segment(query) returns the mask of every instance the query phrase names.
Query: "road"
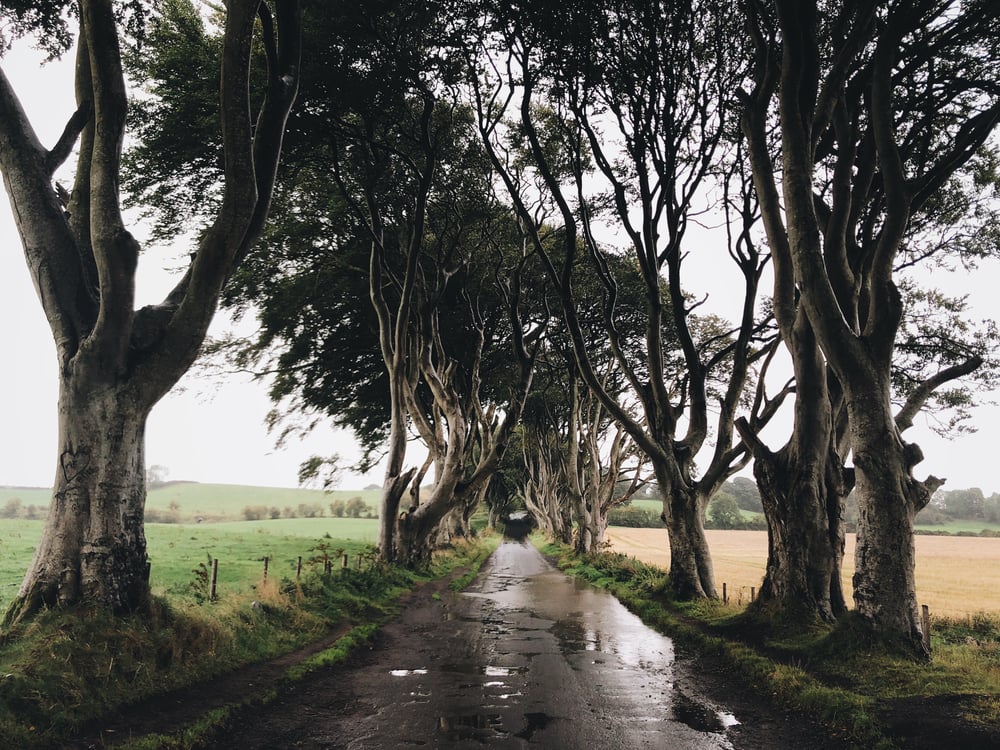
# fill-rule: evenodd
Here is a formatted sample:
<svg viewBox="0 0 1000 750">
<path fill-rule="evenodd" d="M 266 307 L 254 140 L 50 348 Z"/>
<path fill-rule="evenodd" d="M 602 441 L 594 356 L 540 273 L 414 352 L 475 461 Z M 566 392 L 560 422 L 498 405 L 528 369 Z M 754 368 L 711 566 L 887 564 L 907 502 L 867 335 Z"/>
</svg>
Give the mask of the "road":
<svg viewBox="0 0 1000 750">
<path fill-rule="evenodd" d="M 677 658 L 672 641 L 650 629 L 612 597 L 554 569 L 532 545 L 506 540 L 488 561 L 479 577 L 463 594 L 441 593 L 408 607 L 399 619 L 385 627 L 374 649 L 347 667 L 318 674 L 290 688 L 276 701 L 241 718 L 217 748 L 344 748 L 355 750 L 398 748 L 669 748 L 673 750 L 703 750 L 721 748 L 820 748 L 837 747 L 801 723 L 761 713 L 760 701 L 731 688 L 724 691 L 731 703 L 709 699 L 727 679 L 700 673 L 701 663 Z"/>
</svg>

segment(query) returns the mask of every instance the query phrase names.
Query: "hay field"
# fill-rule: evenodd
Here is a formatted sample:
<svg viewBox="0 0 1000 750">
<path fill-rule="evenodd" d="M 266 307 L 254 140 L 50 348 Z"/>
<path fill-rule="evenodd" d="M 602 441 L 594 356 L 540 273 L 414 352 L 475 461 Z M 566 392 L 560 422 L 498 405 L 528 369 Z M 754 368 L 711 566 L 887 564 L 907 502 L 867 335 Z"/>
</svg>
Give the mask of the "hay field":
<svg viewBox="0 0 1000 750">
<path fill-rule="evenodd" d="M 918 601 L 929 606 L 932 616 L 961 617 L 978 612 L 1000 613 L 1000 538 L 957 537 L 920 535 L 916 537 L 917 560 L 916 575 Z M 767 553 L 767 534 L 763 531 L 732 531 L 708 530 L 706 534 L 712 551 L 717 585 L 721 596 L 722 583 L 726 582 L 730 600 L 748 600 L 751 586 L 759 587 L 763 578 Z M 669 549 L 666 529 L 608 528 L 608 538 L 614 550 L 665 568 L 669 567 Z M 852 592 L 851 580 L 854 570 L 854 534 L 847 535 L 843 581 L 845 593 L 850 604 Z"/>
</svg>

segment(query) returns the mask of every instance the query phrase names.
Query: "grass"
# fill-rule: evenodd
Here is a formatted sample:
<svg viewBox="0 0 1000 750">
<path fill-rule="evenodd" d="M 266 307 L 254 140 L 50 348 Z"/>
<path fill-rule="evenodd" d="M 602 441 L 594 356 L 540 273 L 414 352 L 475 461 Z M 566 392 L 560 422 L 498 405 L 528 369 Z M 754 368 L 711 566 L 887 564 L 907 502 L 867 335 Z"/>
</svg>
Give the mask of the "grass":
<svg viewBox="0 0 1000 750">
<path fill-rule="evenodd" d="M 284 679 L 296 679 L 311 670 L 343 659 L 350 650 L 368 641 L 378 625 L 394 612 L 399 594 L 422 581 L 445 575 L 457 567 L 479 566 L 497 540 L 489 540 L 439 555 L 424 572 L 368 564 L 361 570 L 335 568 L 331 575 L 322 575 L 315 566 L 308 566 L 298 582 L 287 565 L 296 549 L 318 547 L 364 551 L 367 546 L 364 540 L 267 534 L 239 524 L 188 527 L 164 526 L 148 530 L 155 571 L 159 568 L 161 595 L 155 596 L 148 615 L 116 618 L 100 610 L 46 611 L 28 623 L 0 635 L 0 734 L 4 747 L 28 748 L 62 746 L 85 721 L 113 712 L 116 708 L 311 644 L 336 628 L 353 626 L 349 633 L 332 647 L 289 670 Z M 190 562 L 178 563 L 175 577 L 158 558 L 168 559 L 188 549 L 203 555 L 208 546 L 245 565 L 230 564 L 234 571 L 215 603 L 198 602 L 188 585 L 195 577 L 181 569 Z M 230 714 L 230 709 L 216 710 L 176 738 L 151 738 L 132 744 L 136 747 L 191 747 L 199 736 L 215 731 Z M 265 584 L 258 556 L 270 551 L 282 563 L 272 568 Z M 274 684 L 268 689 L 245 697 L 259 703 L 274 697 Z"/>
<path fill-rule="evenodd" d="M 645 498 L 633 498 L 629 504 L 633 507 L 653 512 L 657 517 L 663 510 L 662 500 Z M 746 520 L 763 520 L 764 516 L 763 513 L 750 511 L 741 508 L 739 510 L 742 516 Z"/>
<path fill-rule="evenodd" d="M 982 520 L 951 520 L 944 524 L 920 524 L 918 515 L 914 529 L 932 534 L 978 534 L 983 531 L 1000 532 L 1000 523 L 995 523 Z"/>
<path fill-rule="evenodd" d="M 175 510 L 179 520 L 235 520 L 244 518 L 244 509 L 250 506 L 264 506 L 277 509 L 285 516 L 290 515 L 287 511 L 297 511 L 300 505 L 319 505 L 328 517 L 331 513 L 329 507 L 331 502 L 360 497 L 371 513 L 377 512 L 380 490 L 335 490 L 330 492 L 297 488 L 279 488 L 187 482 L 170 482 L 148 490 L 146 507 L 150 512 L 165 513 Z M 11 500 L 19 499 L 24 509 L 31 505 L 41 509 L 50 503 L 52 490 L 41 488 L 0 487 L 0 509 Z"/>
<path fill-rule="evenodd" d="M 957 696 L 966 720 L 992 726 L 1000 722 L 1000 615 L 983 613 L 955 619 L 935 618 L 932 627 L 932 661 L 929 665 L 900 657 L 869 638 L 852 616 L 834 626 L 815 624 L 807 627 L 715 602 L 678 603 L 670 600 L 665 570 L 617 552 L 580 557 L 563 548 L 550 546 L 543 551 L 559 557 L 560 568 L 608 589 L 653 627 L 703 652 L 718 655 L 755 690 L 768 692 L 779 705 L 816 717 L 834 734 L 865 747 L 891 747 L 882 733 L 879 711 L 884 702 L 896 699 L 929 702 L 936 696 Z"/>
<path fill-rule="evenodd" d="M 376 540 L 377 523 L 374 519 L 320 518 L 204 524 L 146 524 L 146 532 L 151 568 L 150 584 L 154 594 L 190 597 L 196 569 L 214 559 L 219 559 L 218 588 L 220 592 L 246 592 L 263 574 L 263 557 L 269 557 L 269 575 L 277 578 L 294 576 L 301 555 L 305 572 L 322 569 L 321 557 L 328 555 L 339 568 L 341 553 L 348 553 L 352 567 L 357 564 L 357 555 L 365 553 Z M 6 606 L 16 593 L 42 531 L 43 522 L 0 518 L 0 609 Z"/>
</svg>

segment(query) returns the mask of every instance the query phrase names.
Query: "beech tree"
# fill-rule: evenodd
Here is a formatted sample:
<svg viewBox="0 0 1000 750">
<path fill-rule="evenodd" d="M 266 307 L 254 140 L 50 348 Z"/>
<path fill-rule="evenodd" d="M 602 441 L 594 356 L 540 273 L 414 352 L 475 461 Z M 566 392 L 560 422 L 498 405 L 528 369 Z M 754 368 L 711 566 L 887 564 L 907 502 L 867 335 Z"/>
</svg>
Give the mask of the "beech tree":
<svg viewBox="0 0 1000 750">
<path fill-rule="evenodd" d="M 733 419 L 747 392 L 753 363 L 765 357 L 767 325 L 757 317 L 757 285 L 766 260 L 753 243 L 750 229 L 757 214 L 746 184 L 721 203 L 734 210 L 735 226 L 726 248 L 744 282 L 738 323 L 728 332 L 699 330 L 696 302 L 685 296 L 685 253 L 690 225 L 715 199 L 706 197 L 714 187 L 728 196 L 729 182 L 739 183 L 739 173 L 719 167 L 732 159 L 725 151 L 731 89 L 738 78 L 739 60 L 729 56 L 731 14 L 716 4 L 627 3 L 623 5 L 596 2 L 568 6 L 550 14 L 527 4 L 496 9 L 499 41 L 484 66 L 477 99 L 483 134 L 525 226 L 533 227 L 537 251 L 546 258 L 543 227 L 531 205 L 539 193 L 563 235 L 564 253 L 559 264 L 549 259 L 548 272 L 560 291 L 563 316 L 571 337 L 580 376 L 650 460 L 664 499 L 663 517 L 670 538 L 672 588 L 681 598 L 717 595 L 703 522 L 707 503 L 723 482 L 749 460 L 744 447 L 734 436 Z M 604 387 L 590 354 L 579 318 L 572 270 L 580 247 L 585 248 L 608 295 L 603 327 L 622 372 L 642 404 L 642 420 L 632 417 Z M 610 223 L 625 239 L 643 280 L 645 307 L 642 343 L 636 350 L 623 345 L 623 326 L 616 319 L 617 281 L 595 237 Z M 699 477 L 694 461 L 709 437 L 711 400 L 717 397 L 719 406 L 713 456 Z M 787 390 L 772 400 L 758 399 L 754 425 L 765 422 Z M 513 132 L 526 158 L 503 142 L 504 117 L 514 117 Z M 674 350 L 664 335 L 668 322 L 678 345 Z M 606 188 L 602 195 L 592 188 L 596 181 Z"/>
<path fill-rule="evenodd" d="M 284 400 L 283 413 L 326 417 L 356 430 L 371 458 L 384 450 L 388 468 L 382 507 L 379 545 L 385 558 L 415 563 L 426 557 L 444 518 L 454 511 L 447 528 L 461 530 L 502 454 L 530 376 L 530 355 L 520 338 L 528 327 L 520 321 L 520 281 L 515 277 L 524 264 L 509 215 L 493 198 L 489 173 L 467 111 L 450 95 L 457 63 L 442 53 L 454 33 L 445 4 L 387 0 L 332 8 L 323 3 L 306 3 L 308 55 L 303 64 L 301 105 L 290 122 L 284 174 L 276 202 L 283 210 L 268 231 L 265 249 L 239 274 L 237 291 L 227 300 L 242 310 L 259 305 L 262 330 L 256 343 L 242 350 L 240 362 L 275 376 L 271 396 Z M 174 161 L 135 151 L 131 186 L 159 204 L 158 223 L 168 235 L 183 210 L 183 197 L 199 187 L 198 181 L 171 179 L 178 164 L 211 175 L 200 137 L 189 133 L 179 142 Z M 190 121 L 196 134 L 203 123 L 198 96 L 189 96 L 176 72 L 184 69 L 184 59 L 164 65 L 142 58 L 135 64 L 162 72 L 169 89 L 180 93 L 160 116 Z M 415 432 L 431 454 L 422 466 L 406 466 L 407 445 Z M 436 489 L 422 498 L 419 487 L 433 467 Z"/>
<path fill-rule="evenodd" d="M 568 331 L 556 320 L 552 322 L 537 360 L 532 396 L 526 404 L 521 433 L 526 505 L 540 527 L 553 537 L 571 543 L 581 552 L 597 551 L 604 543 L 610 509 L 628 501 L 648 480 L 643 473 L 647 461 L 623 427 L 612 419 L 605 407 L 580 376 Z M 586 347 L 601 376 L 602 387 L 634 415 L 638 411 L 627 379 L 622 376 L 601 322 L 607 292 L 593 273 L 585 257 L 577 265 L 578 310 L 587 336 Z M 642 278 L 629 258 L 607 257 L 618 278 L 618 318 L 626 348 L 641 346 L 644 300 Z M 558 307 L 558 295 L 549 289 L 550 306 Z"/>
<path fill-rule="evenodd" d="M 809 457 L 794 462 L 814 492 L 816 513 L 826 513 L 820 476 L 856 482 L 859 511 L 854 597 L 857 613 L 878 633 L 923 654 L 914 580 L 913 518 L 944 480 L 933 477 L 918 481 L 912 472 L 922 458 L 919 447 L 903 440 L 891 396 L 893 352 L 904 311 L 894 271 L 912 243 L 911 231 L 920 214 L 962 166 L 972 160 L 1000 121 L 995 36 L 986 31 L 999 12 L 988 3 L 908 2 L 856 5 L 779 2 L 751 4 L 749 27 L 758 51 L 753 90 L 746 94 L 743 128 L 747 137 L 776 276 L 775 306 L 785 332 L 792 331 L 799 389 L 829 389 L 807 401 L 823 431 Z M 776 108 L 781 151 L 773 162 L 768 141 L 769 107 Z M 900 416 L 927 401 L 927 389 L 913 391 Z M 836 428 L 831 404 L 843 399 L 843 422 Z M 838 477 L 847 448 L 853 455 L 853 469 Z M 974 358 L 955 366 L 975 369 Z M 836 429 L 843 429 L 843 443 L 837 447 Z"/>
<path fill-rule="evenodd" d="M 147 602 L 149 568 L 143 526 L 145 496 L 144 428 L 151 408 L 179 379 L 195 359 L 227 279 L 258 238 L 266 218 L 287 117 L 296 95 L 300 49 L 298 4 L 292 0 L 278 0 L 273 5 L 259 0 L 232 0 L 227 3 L 222 41 L 218 107 L 221 115 L 222 202 L 212 222 L 198 241 L 184 276 L 161 304 L 134 309 L 134 289 L 140 246 L 123 222 L 118 191 L 127 106 L 116 5 L 109 0 L 80 0 L 75 75 L 76 111 L 58 142 L 48 150 L 39 141 L 6 76 L 0 75 L 0 166 L 28 264 L 55 341 L 59 368 L 58 444 L 53 499 L 36 555 L 6 618 L 9 624 L 43 607 L 90 601 L 123 613 L 139 609 Z M 267 74 L 252 103 L 250 83 L 251 51 L 255 33 L 261 34 Z M 75 182 L 68 191 L 52 181 L 54 173 L 77 147 Z"/>
</svg>

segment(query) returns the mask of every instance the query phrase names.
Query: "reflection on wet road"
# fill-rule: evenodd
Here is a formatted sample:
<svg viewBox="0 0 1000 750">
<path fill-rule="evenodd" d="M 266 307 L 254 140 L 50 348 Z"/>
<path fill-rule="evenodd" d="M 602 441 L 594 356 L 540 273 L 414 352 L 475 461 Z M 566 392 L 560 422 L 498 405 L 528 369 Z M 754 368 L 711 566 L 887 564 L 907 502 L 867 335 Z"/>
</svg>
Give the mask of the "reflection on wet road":
<svg viewBox="0 0 1000 750">
<path fill-rule="evenodd" d="M 531 545 L 509 541 L 502 544 L 472 587 L 443 606 L 443 622 L 425 625 L 428 648 L 417 647 L 391 668 L 390 694 L 370 697 L 376 710 L 369 731 L 346 746 L 353 748 L 426 746 L 430 747 L 665 748 L 731 748 L 724 730 L 738 719 L 681 688 L 671 641 L 646 627 L 613 597 L 556 571 Z M 441 654 L 441 638 L 448 646 Z"/>
</svg>

